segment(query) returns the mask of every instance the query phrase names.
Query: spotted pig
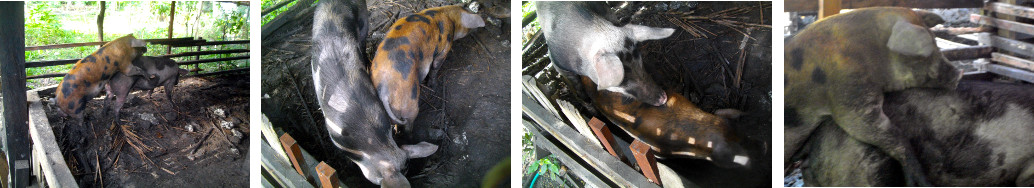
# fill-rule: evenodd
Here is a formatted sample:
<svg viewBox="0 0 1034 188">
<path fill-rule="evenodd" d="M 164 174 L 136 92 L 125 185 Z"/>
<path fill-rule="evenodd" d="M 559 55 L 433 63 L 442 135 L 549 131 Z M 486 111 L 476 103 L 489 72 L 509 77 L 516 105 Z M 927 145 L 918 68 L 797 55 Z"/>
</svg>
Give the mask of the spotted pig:
<svg viewBox="0 0 1034 188">
<path fill-rule="evenodd" d="M 329 133 L 329 140 L 338 148 L 344 151 L 344 157 L 356 163 L 367 180 L 383 187 L 411 187 L 403 173 L 408 159 L 426 157 L 437 151 L 437 146 L 426 142 L 421 142 L 414 145 L 398 145 L 393 137 L 392 125 L 386 112 L 378 99 L 362 56 L 361 49 L 366 31 L 368 14 L 365 1 L 329 0 L 321 0 L 315 10 L 313 26 L 311 68 L 316 95 L 325 119 L 325 126 Z"/>
<path fill-rule="evenodd" d="M 116 73 L 105 86 L 107 93 L 104 104 L 108 104 L 112 109 L 115 115 L 115 119 L 118 119 L 120 110 L 124 103 L 127 102 L 129 93 L 134 90 L 147 90 L 150 94 L 157 86 L 164 86 L 167 99 L 173 108 L 177 108 L 172 96 L 174 88 L 178 81 L 180 75 L 188 74 L 187 70 L 179 68 L 177 64 L 174 60 L 168 58 L 158 57 L 142 56 L 132 61 L 132 65 L 144 69 L 145 76 L 127 76 L 120 73 Z M 114 104 L 109 102 L 113 97 L 117 97 Z"/>
<path fill-rule="evenodd" d="M 130 34 L 107 43 L 101 47 L 95 52 L 77 62 L 64 78 L 62 82 L 57 86 L 55 101 L 60 113 L 64 116 L 70 116 L 81 119 L 85 104 L 99 93 L 103 85 L 113 76 L 118 73 L 130 76 L 139 76 L 144 74 L 142 69 L 132 65 L 132 61 L 146 51 L 146 43 Z"/>
<path fill-rule="evenodd" d="M 855 139 L 878 147 L 901 163 L 910 185 L 929 185 L 915 154 L 916 150 L 909 146 L 897 126 L 893 126 L 881 108 L 885 92 L 898 91 L 909 88 L 954 88 L 962 73 L 952 66 L 939 51 L 928 28 L 943 22 L 938 15 L 904 8 L 877 7 L 859 9 L 820 20 L 805 28 L 785 45 L 785 99 L 787 113 L 793 113 L 800 117 L 800 122 L 786 130 L 784 162 L 790 164 L 787 160 L 800 148 L 803 141 L 818 125 L 821 118 L 829 116 L 845 131 Z"/>
<path fill-rule="evenodd" d="M 917 154 L 931 183 L 938 186 L 1014 186 L 1029 187 L 1034 186 L 1034 149 L 1030 145 L 1034 140 L 1034 94 L 1034 87 L 1024 84 L 997 83 L 973 81 L 962 81 L 956 91 L 937 89 L 917 88 L 887 94 L 883 108 L 893 125 L 899 127 L 917 149 Z M 809 186 L 903 186 L 903 176 L 891 172 L 900 170 L 900 166 L 879 149 L 853 139 L 829 120 L 813 133 L 809 141 L 808 168 L 803 170 L 805 183 Z"/>
<path fill-rule="evenodd" d="M 538 1 L 536 6 L 551 61 L 562 75 L 580 75 L 589 77 L 597 86 L 596 90 L 606 90 L 623 94 L 625 96 L 656 106 L 664 105 L 667 98 L 663 89 L 655 83 L 643 67 L 641 53 L 637 46 L 639 42 L 666 38 L 673 34 L 674 28 L 656 28 L 633 24 L 619 25 L 611 20 L 613 16 L 604 2 L 558 2 Z M 578 87 L 573 90 L 583 90 Z M 572 82 L 568 85 L 577 85 Z"/>
<path fill-rule="evenodd" d="M 444 60 L 449 52 L 453 41 L 466 36 L 471 29 L 482 27 L 486 24 L 481 17 L 466 10 L 462 6 L 456 5 L 430 8 L 396 21 L 390 28 L 385 38 L 380 44 L 372 61 L 371 70 L 372 81 L 383 104 L 394 123 L 406 125 L 412 122 L 419 110 L 418 104 L 419 88 L 420 82 L 424 80 L 431 68 L 436 69 Z"/>
<path fill-rule="evenodd" d="M 718 115 L 705 112 L 681 95 L 675 92 L 668 92 L 666 103 L 660 106 L 654 106 L 625 97 L 619 93 L 605 90 L 601 91 L 594 89 L 596 85 L 587 77 L 581 76 L 581 83 L 585 85 L 585 90 L 595 107 L 629 134 L 646 143 L 660 156 L 695 158 L 709 160 L 722 167 L 747 167 L 750 159 L 748 153 L 741 144 L 742 140 L 732 131 L 727 118 L 734 118 L 742 113 L 735 110 L 725 109 L 717 111 Z"/>
</svg>

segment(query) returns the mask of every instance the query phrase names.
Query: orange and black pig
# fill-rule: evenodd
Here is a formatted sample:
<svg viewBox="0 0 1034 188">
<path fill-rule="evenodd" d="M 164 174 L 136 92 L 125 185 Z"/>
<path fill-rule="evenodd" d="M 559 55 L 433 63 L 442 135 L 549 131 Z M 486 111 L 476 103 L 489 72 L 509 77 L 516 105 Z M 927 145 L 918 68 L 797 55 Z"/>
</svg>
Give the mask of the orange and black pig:
<svg viewBox="0 0 1034 188">
<path fill-rule="evenodd" d="M 439 67 L 446 57 L 454 40 L 466 36 L 471 29 L 485 26 L 484 20 L 478 15 L 470 12 L 458 5 L 440 7 L 430 8 L 396 21 L 389 29 L 384 40 L 379 44 L 371 66 L 371 78 L 380 99 L 394 123 L 407 125 L 417 116 L 418 108 L 419 85 L 428 74 L 430 69 Z"/>
<path fill-rule="evenodd" d="M 82 117 L 81 113 L 86 103 L 100 92 L 101 86 L 117 73 L 121 73 L 125 75 L 133 76 L 144 75 L 143 69 L 132 65 L 133 60 L 146 52 L 146 42 L 136 38 L 131 34 L 106 43 L 95 52 L 77 62 L 64 78 L 55 91 L 55 103 L 63 116 L 71 116 L 78 119 Z"/>
<path fill-rule="evenodd" d="M 665 103 L 659 106 L 655 106 L 635 100 L 620 93 L 606 90 L 597 90 L 596 85 L 588 77 L 579 76 L 587 94 L 595 107 L 609 119 L 631 135 L 647 144 L 662 157 L 690 158 L 705 159 L 713 162 L 719 166 L 728 168 L 749 167 L 750 156 L 743 146 L 744 141 L 733 132 L 727 118 L 734 118 L 743 113 L 736 110 L 728 109 L 720 109 L 714 114 L 703 111 L 686 98 L 676 92 L 667 91 Z"/>
</svg>

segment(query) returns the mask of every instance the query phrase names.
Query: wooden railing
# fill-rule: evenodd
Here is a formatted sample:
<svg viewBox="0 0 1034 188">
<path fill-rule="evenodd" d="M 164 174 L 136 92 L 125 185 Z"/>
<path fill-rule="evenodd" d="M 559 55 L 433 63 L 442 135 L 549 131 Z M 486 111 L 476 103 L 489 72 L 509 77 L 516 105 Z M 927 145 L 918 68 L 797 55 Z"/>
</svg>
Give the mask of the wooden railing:
<svg viewBox="0 0 1034 188">
<path fill-rule="evenodd" d="M 195 56 L 194 60 L 186 61 L 178 61 L 177 65 L 195 65 L 194 74 L 188 75 L 188 77 L 195 76 L 206 76 L 230 73 L 246 72 L 248 67 L 237 68 L 229 70 L 213 71 L 203 73 L 197 68 L 197 64 L 249 59 L 250 57 L 248 47 L 241 49 L 208 50 L 204 51 L 200 51 L 200 46 L 214 46 L 240 44 L 249 44 L 250 40 L 216 41 L 208 41 L 200 38 L 185 37 L 181 38 L 159 39 L 142 39 L 150 44 L 163 45 L 170 47 L 194 47 L 196 51 L 161 55 L 157 56 L 170 58 Z M 87 46 L 97 46 L 105 44 L 107 41 L 102 42 L 94 42 L 78 43 L 60 44 L 40 46 L 30 46 L 25 48 L 26 51 L 30 51 L 78 47 Z M 55 66 L 74 64 L 81 59 L 64 59 L 62 60 L 49 60 L 26 62 L 25 68 L 33 68 Z M 61 72 L 59 73 L 54 73 L 26 76 L 27 80 L 44 78 L 63 77 L 68 73 Z M 243 54 L 231 57 L 219 58 L 201 59 L 201 55 L 216 55 L 219 54 Z M 159 50 L 164 48 L 155 48 Z"/>
</svg>

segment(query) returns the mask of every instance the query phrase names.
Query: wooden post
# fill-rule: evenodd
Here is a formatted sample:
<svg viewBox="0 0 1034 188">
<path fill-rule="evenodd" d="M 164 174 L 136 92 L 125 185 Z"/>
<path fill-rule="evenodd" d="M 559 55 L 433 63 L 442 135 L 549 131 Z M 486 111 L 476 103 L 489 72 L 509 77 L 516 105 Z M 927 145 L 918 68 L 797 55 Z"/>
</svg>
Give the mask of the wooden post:
<svg viewBox="0 0 1034 188">
<path fill-rule="evenodd" d="M 636 139 L 630 146 L 630 148 L 644 176 L 645 176 L 650 180 L 659 185 L 663 182 L 660 181 L 656 160 L 653 152 L 650 148 L 650 146 L 640 140 Z"/>
<path fill-rule="evenodd" d="M 24 2 L 0 2 L 0 84 L 2 96 L 3 119 L 5 151 L 8 158 L 9 176 L 8 184 L 12 187 L 27 187 L 30 182 L 31 167 L 30 163 L 31 151 L 29 137 L 27 99 L 25 81 L 24 21 Z"/>
<path fill-rule="evenodd" d="M 614 149 L 612 145 L 614 142 L 613 136 L 612 134 L 602 121 L 594 117 L 588 123 L 591 128 L 593 132 L 607 151 L 613 156 L 618 157 L 617 153 Z"/>
<path fill-rule="evenodd" d="M 304 158 L 302 155 L 300 147 L 295 139 L 286 133 L 280 137 L 280 139 L 282 146 L 287 153 L 295 169 L 298 173 L 304 177 L 308 176 L 302 168 L 305 166 Z"/>
<path fill-rule="evenodd" d="M 818 0 L 819 2 L 819 11 L 818 15 L 820 19 L 823 18 L 834 15 L 839 13 L 841 8 L 841 0 Z"/>
<path fill-rule="evenodd" d="M 316 172 L 319 178 L 319 181 L 322 188 L 335 188 L 339 187 L 339 180 L 337 177 L 335 169 L 324 162 L 320 162 L 316 167 Z"/>
<path fill-rule="evenodd" d="M 175 12 L 176 2 L 174 1 L 171 2 L 169 25 L 168 28 L 168 38 L 171 39 L 173 35 L 174 22 L 175 16 Z M 171 54 L 171 49 L 172 47 L 167 45 L 167 53 L 165 54 Z"/>
<path fill-rule="evenodd" d="M 100 7 L 100 11 L 97 17 L 98 35 L 98 39 L 99 43 L 104 41 L 103 23 L 106 7 L 104 0 L 99 2 Z M 102 43 L 101 46 L 103 45 Z"/>
</svg>

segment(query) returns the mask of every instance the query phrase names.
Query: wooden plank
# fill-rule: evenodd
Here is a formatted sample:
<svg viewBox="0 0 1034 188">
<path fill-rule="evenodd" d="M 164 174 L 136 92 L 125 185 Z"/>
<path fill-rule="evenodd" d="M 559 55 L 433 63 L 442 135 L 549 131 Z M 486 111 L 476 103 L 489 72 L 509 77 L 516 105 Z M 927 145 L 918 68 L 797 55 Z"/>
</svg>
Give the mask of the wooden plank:
<svg viewBox="0 0 1034 188">
<path fill-rule="evenodd" d="M 992 61 L 999 62 L 999 63 L 1022 69 L 1029 71 L 1034 71 L 1034 61 L 1024 59 L 1004 54 L 1000 53 L 991 53 Z"/>
<path fill-rule="evenodd" d="M 983 1 L 979 0 L 843 0 L 841 6 L 842 9 L 853 9 L 869 7 L 884 6 L 908 7 L 913 8 L 979 8 L 983 6 Z M 794 12 L 817 11 L 819 10 L 818 2 L 815 0 L 786 0 L 784 9 L 785 12 Z"/>
<path fill-rule="evenodd" d="M 204 59 L 202 60 L 186 61 L 179 62 L 176 64 L 181 65 L 189 65 L 203 63 L 217 62 L 226 61 L 239 60 L 244 59 L 248 59 L 251 57 L 248 55 L 243 55 L 245 56 L 240 56 L 224 58 Z"/>
<path fill-rule="evenodd" d="M 243 53 L 247 53 L 251 51 L 248 49 L 231 49 L 229 50 L 215 50 L 205 51 L 187 52 L 172 54 L 162 55 L 157 57 L 164 57 L 168 58 L 175 57 L 194 56 L 201 55 L 225 54 Z"/>
<path fill-rule="evenodd" d="M 994 18 L 977 14 L 971 14 L 970 18 L 971 22 L 979 24 L 991 26 L 1006 30 L 1027 34 L 1034 35 L 1034 25 L 1030 24 L 1007 20 Z"/>
<path fill-rule="evenodd" d="M 663 185 L 660 179 L 656 159 L 654 153 L 649 145 L 637 139 L 629 146 L 632 152 L 635 159 L 641 170 L 646 177 L 655 183 L 659 185 Z"/>
<path fill-rule="evenodd" d="M 988 64 L 988 72 L 990 72 L 1005 76 L 1016 79 L 1025 81 L 1029 83 L 1034 83 L 1034 73 L 1029 71 L 1015 68 L 997 64 Z"/>
<path fill-rule="evenodd" d="M 643 176 L 614 157 L 610 157 L 608 153 L 601 148 L 595 146 L 589 147 L 592 144 L 588 140 L 566 125 L 555 116 L 552 115 L 539 105 L 526 93 L 522 91 L 522 111 L 525 116 L 530 118 L 538 124 L 545 131 L 543 132 L 553 136 L 565 147 L 570 149 L 577 157 L 583 159 L 586 164 L 597 170 L 607 178 L 613 181 L 617 187 L 657 187 L 655 184 L 651 183 Z"/>
<path fill-rule="evenodd" d="M 75 180 L 68 167 L 61 153 L 60 148 L 57 144 L 57 140 L 50 126 L 40 98 L 36 92 L 31 92 L 27 94 L 27 101 L 29 101 L 29 129 L 33 145 L 33 153 L 39 157 L 35 159 L 42 169 L 43 175 L 46 180 L 47 185 L 51 187 L 78 187 Z"/>
<path fill-rule="evenodd" d="M 308 176 L 312 174 L 307 174 L 305 170 L 302 170 L 303 166 L 306 162 L 301 155 L 301 149 L 296 140 L 288 134 L 284 133 L 279 139 L 283 148 L 287 151 L 288 156 L 296 171 L 303 176 Z"/>
<path fill-rule="evenodd" d="M 1006 38 L 998 36 L 992 35 L 989 33 L 982 33 L 979 35 L 980 41 L 987 41 L 990 45 L 1002 50 L 1026 56 L 1030 56 L 1034 57 L 1034 44 L 1024 42 Z"/>
<path fill-rule="evenodd" d="M 821 18 L 825 18 L 839 13 L 841 9 L 841 0 L 818 0 L 819 6 L 819 11 L 818 16 L 821 20 Z"/>
<path fill-rule="evenodd" d="M 299 174 L 295 173 L 290 165 L 287 164 L 287 161 L 279 160 L 271 146 L 267 144 L 261 144 L 261 167 L 265 170 L 272 176 L 274 181 L 281 186 L 289 188 L 313 188 L 313 186 L 307 182 L 305 178 Z"/>
<path fill-rule="evenodd" d="M 1005 3 L 995 2 L 990 2 L 986 8 L 990 10 L 998 13 L 1002 13 L 1011 15 L 1025 17 L 1034 19 L 1034 8 L 1015 5 Z"/>
<path fill-rule="evenodd" d="M 570 123 L 574 126 L 576 130 L 584 136 L 588 138 L 594 138 L 593 133 L 591 129 L 583 118 L 582 114 L 569 102 L 563 100 L 557 99 L 556 102 L 560 108 L 562 113 L 566 116 Z M 601 145 L 598 141 L 594 139 L 590 139 L 594 144 Z"/>
<path fill-rule="evenodd" d="M 587 123 L 591 128 L 594 134 L 596 139 L 599 140 L 604 147 L 611 155 L 615 157 L 619 157 L 619 156 L 613 147 L 614 140 L 613 135 L 603 122 L 598 119 L 594 117 Z"/>
<path fill-rule="evenodd" d="M 50 73 L 48 74 L 44 74 L 31 76 L 27 76 L 26 79 L 27 80 L 33 79 L 48 78 L 59 77 L 63 77 L 68 73 Z"/>
<path fill-rule="evenodd" d="M 30 183 L 31 167 L 29 159 L 31 155 L 28 120 L 28 111 L 26 99 L 25 72 L 24 68 L 25 52 L 24 45 L 25 41 L 24 24 L 24 2 L 0 2 L 0 83 L 4 83 L 0 89 L 2 96 L 2 111 L 4 136 L 4 151 L 8 159 L 9 175 L 6 181 L 10 183 L 10 187 L 27 187 Z"/>
<path fill-rule="evenodd" d="M 532 131 L 534 145 L 537 148 L 541 148 L 553 154 L 563 164 L 568 167 L 569 171 L 572 174 L 585 182 L 587 187 L 611 187 L 588 169 L 576 160 L 570 157 L 565 151 L 561 149 L 542 135 L 542 131 L 533 123 L 526 120 L 522 120 L 522 123 L 527 130 Z"/>
<path fill-rule="evenodd" d="M 45 67 L 49 66 L 53 66 L 71 64 L 77 63 L 77 62 L 82 59 L 67 59 L 63 60 L 55 60 L 43 61 L 27 62 L 25 66 L 25 68 Z"/>
<path fill-rule="evenodd" d="M 336 170 L 324 162 L 321 161 L 316 167 L 316 173 L 318 176 L 321 187 L 326 188 L 336 188 L 340 185 L 339 180 L 337 177 Z"/>
<path fill-rule="evenodd" d="M 263 38 L 267 37 L 286 23 L 297 15 L 303 12 L 303 10 L 311 6 L 314 2 L 314 0 L 301 0 L 291 7 L 286 11 L 281 13 L 276 17 L 272 20 L 262 25 L 261 31 L 263 32 L 259 35 Z"/>
<path fill-rule="evenodd" d="M 86 46 L 97 46 L 105 44 L 111 41 L 101 41 L 99 42 L 89 42 L 77 43 L 59 44 L 51 45 L 35 46 L 31 46 L 25 47 L 25 51 L 31 51 L 42 50 L 53 49 L 68 48 Z M 189 37 L 185 37 L 183 38 L 161 39 L 141 39 L 147 42 L 154 43 L 161 43 L 175 41 L 181 41 L 185 39 L 193 39 Z"/>
<path fill-rule="evenodd" d="M 188 75 L 185 77 L 202 77 L 215 75 L 226 74 L 230 74 L 245 73 L 249 70 L 248 66 L 243 68 L 239 68 L 235 69 L 218 71 L 205 73 Z"/>
<path fill-rule="evenodd" d="M 233 41 L 206 41 L 190 43 L 182 43 L 168 44 L 169 46 L 176 47 L 183 47 L 204 46 L 215 45 L 236 44 L 250 44 L 250 40 L 235 40 Z"/>
<path fill-rule="evenodd" d="M 286 0 L 284 1 L 279 3 L 274 5 L 274 6 L 267 8 L 261 11 L 261 16 L 264 16 L 270 12 L 274 11 L 294 1 L 295 0 Z"/>
<path fill-rule="evenodd" d="M 992 53 L 993 48 L 990 46 L 968 46 L 970 47 L 965 47 L 946 49 L 942 49 L 941 52 L 949 61 L 964 60 L 984 58 L 990 58 Z"/>
</svg>

